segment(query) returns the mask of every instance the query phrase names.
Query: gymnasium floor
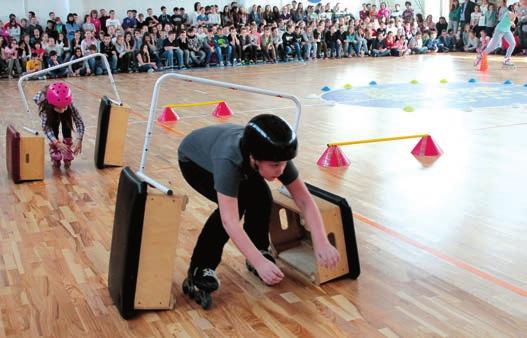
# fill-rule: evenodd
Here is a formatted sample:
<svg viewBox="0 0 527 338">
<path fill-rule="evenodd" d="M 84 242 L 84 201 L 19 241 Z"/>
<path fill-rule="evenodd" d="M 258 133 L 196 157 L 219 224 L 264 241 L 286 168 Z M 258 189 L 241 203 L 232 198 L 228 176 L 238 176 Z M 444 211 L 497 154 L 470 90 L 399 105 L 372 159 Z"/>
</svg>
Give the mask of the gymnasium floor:
<svg viewBox="0 0 527 338">
<path fill-rule="evenodd" d="M 347 198 L 354 212 L 362 272 L 357 280 L 343 279 L 316 287 L 285 266 L 286 279 L 277 287 L 267 287 L 245 269 L 245 261 L 232 244 L 227 244 L 218 273 L 222 281 L 221 289 L 213 295 L 213 307 L 207 312 L 183 295 L 180 288 L 195 240 L 212 206 L 183 183 L 177 167 L 177 148 L 183 136 L 195 128 L 220 123 L 210 116 L 213 106 L 177 110 L 183 119 L 171 127 L 155 126 L 147 172 L 190 196 L 181 227 L 173 290 L 177 302 L 173 311 L 145 312 L 128 322 L 121 319 L 107 292 L 108 263 L 117 183 L 121 168 L 96 170 L 92 161 L 100 96 L 113 96 L 107 76 L 67 79 L 87 127 L 83 153 L 69 172 L 53 170 L 46 155 L 46 180 L 16 185 L 5 175 L 5 132 L 7 124 L 29 125 L 14 81 L 3 82 L 0 97 L 1 170 L 0 179 L 0 336 L 128 337 L 173 336 L 213 336 L 414 337 L 419 336 L 462 337 L 527 337 L 527 216 L 526 197 L 527 107 L 512 95 L 510 105 L 494 108 L 463 109 L 441 104 L 438 82 L 446 78 L 450 83 L 466 83 L 471 77 L 481 82 L 525 84 L 527 59 L 516 59 L 517 70 L 502 70 L 499 58 L 490 58 L 490 71 L 484 75 L 472 69 L 473 55 L 445 55 L 324 61 L 308 64 L 271 65 L 185 72 L 186 74 L 287 92 L 300 97 L 304 108 L 299 134 L 301 149 L 296 163 L 306 181 Z M 374 80 L 380 84 L 407 83 L 414 79 L 428 88 L 431 104 L 407 113 L 401 108 L 377 108 L 340 104 L 332 105 L 312 97 L 324 86 L 341 89 L 346 82 L 353 85 L 352 91 Z M 258 112 L 272 112 L 293 121 L 293 105 L 288 101 L 171 80 L 162 87 L 159 104 L 216 100 L 226 100 L 236 115 L 230 121 L 242 124 Z M 138 168 L 153 84 L 161 74 L 116 75 L 117 86 L 124 102 L 131 107 L 125 162 L 136 171 Z M 413 134 L 430 133 L 445 153 L 432 166 L 423 166 L 410 153 L 417 140 L 357 145 L 342 148 L 352 162 L 347 169 L 321 169 L 315 164 L 328 142 Z M 28 98 L 44 84 L 39 80 L 25 83 Z M 485 100 L 485 92 L 471 99 Z M 36 107 L 31 103 L 36 121 Z"/>
</svg>

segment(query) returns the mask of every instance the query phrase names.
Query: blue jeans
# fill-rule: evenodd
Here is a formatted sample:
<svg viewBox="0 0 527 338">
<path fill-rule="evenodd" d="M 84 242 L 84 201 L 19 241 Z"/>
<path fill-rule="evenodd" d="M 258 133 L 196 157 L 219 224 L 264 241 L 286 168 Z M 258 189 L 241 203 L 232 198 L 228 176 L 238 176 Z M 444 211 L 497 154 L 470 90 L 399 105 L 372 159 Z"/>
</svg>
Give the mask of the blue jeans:
<svg viewBox="0 0 527 338">
<path fill-rule="evenodd" d="M 49 72 L 50 75 L 54 77 L 62 77 L 67 75 L 68 69 L 69 68 L 60 68 L 62 69 L 57 69 Z"/>
<path fill-rule="evenodd" d="M 112 73 L 116 72 L 117 68 L 118 59 L 116 55 L 112 55 L 108 60 Z"/>
<path fill-rule="evenodd" d="M 359 38 L 360 43 L 361 43 L 359 51 L 360 52 L 361 50 L 364 51 L 365 54 L 368 54 L 368 44 L 366 39 L 361 37 L 362 38 Z"/>
<path fill-rule="evenodd" d="M 176 51 L 178 60 L 178 64 L 181 68 L 182 67 L 186 65 L 189 65 L 190 59 L 190 54 L 189 50 L 182 50 L 178 48 Z"/>
<path fill-rule="evenodd" d="M 216 56 L 216 64 L 218 65 L 224 61 L 221 48 L 219 47 L 215 47 L 214 49 Z"/>
<path fill-rule="evenodd" d="M 372 51 L 372 55 L 375 56 L 380 57 L 387 56 L 391 55 L 391 51 L 389 49 L 383 50 L 385 51 L 382 51 L 375 49 L 373 50 Z"/>
<path fill-rule="evenodd" d="M 222 56 L 224 56 L 224 62 L 232 62 L 232 46 L 228 45 L 226 46 L 220 47 L 221 53 L 222 51 Z M 226 54 L 226 58 L 225 56 Z"/>
<path fill-rule="evenodd" d="M 95 73 L 96 67 L 96 60 L 95 58 L 91 58 L 87 60 L 88 64 L 89 67 L 92 72 Z"/>
<path fill-rule="evenodd" d="M 202 50 L 198 50 L 200 51 L 191 51 L 190 54 L 190 58 L 191 58 L 194 65 L 199 65 L 197 66 L 204 64 L 206 59 L 207 54 Z M 209 58 L 210 60 L 210 55 Z"/>
<path fill-rule="evenodd" d="M 311 55 L 311 52 L 313 52 L 313 58 L 316 58 L 317 54 L 317 43 L 309 43 L 309 42 L 304 45 L 304 59 L 309 59 Z"/>
<path fill-rule="evenodd" d="M 362 41 L 360 40 L 356 40 L 347 43 L 347 51 L 348 55 L 351 55 L 353 51 L 356 55 L 359 55 L 362 48 Z"/>
<path fill-rule="evenodd" d="M 200 51 L 200 52 L 204 52 L 206 56 L 205 57 L 205 64 L 209 65 L 210 61 L 212 55 L 212 52 L 211 47 L 207 44 L 205 43 Z"/>
<path fill-rule="evenodd" d="M 332 41 L 327 41 L 327 43 L 328 49 L 332 57 L 340 57 L 340 49 L 341 45 L 339 43 Z"/>
<path fill-rule="evenodd" d="M 100 57 L 95 58 L 87 59 L 88 65 L 92 73 L 96 75 L 100 75 L 103 74 L 103 68 L 101 64 L 101 60 L 97 60 Z"/>
<path fill-rule="evenodd" d="M 181 66 L 183 63 L 183 52 L 181 49 L 178 48 L 174 49 L 167 50 L 163 53 L 163 57 L 167 58 L 166 59 L 166 67 L 173 67 L 174 65 L 174 55 L 175 53 L 177 60 L 178 58 L 178 64 Z"/>
<path fill-rule="evenodd" d="M 295 54 L 295 58 L 301 59 L 300 58 L 302 57 L 301 52 L 300 44 L 295 42 L 290 46 L 286 46 L 286 56 L 292 52 L 294 47 Z"/>
</svg>

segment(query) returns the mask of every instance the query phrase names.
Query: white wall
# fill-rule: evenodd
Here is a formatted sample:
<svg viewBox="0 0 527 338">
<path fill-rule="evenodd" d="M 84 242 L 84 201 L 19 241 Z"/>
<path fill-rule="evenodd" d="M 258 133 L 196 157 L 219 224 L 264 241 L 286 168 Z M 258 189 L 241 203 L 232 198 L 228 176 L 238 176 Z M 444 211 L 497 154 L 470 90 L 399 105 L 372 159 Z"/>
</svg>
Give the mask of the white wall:
<svg viewBox="0 0 527 338">
<path fill-rule="evenodd" d="M 69 0 L 43 0 L 37 1 L 31 0 L 27 0 L 27 7 L 25 12 L 34 11 L 39 18 L 41 24 L 45 24 L 44 19 L 46 20 L 49 18 L 48 14 L 52 11 L 65 22 L 66 16 L 68 14 Z"/>
<path fill-rule="evenodd" d="M 12 13 L 18 16 L 17 17 L 21 16 L 25 16 L 24 11 L 24 1 L 18 0 L 0 0 L 0 20 L 1 20 L 5 23 L 6 23 L 11 13 Z"/>
</svg>

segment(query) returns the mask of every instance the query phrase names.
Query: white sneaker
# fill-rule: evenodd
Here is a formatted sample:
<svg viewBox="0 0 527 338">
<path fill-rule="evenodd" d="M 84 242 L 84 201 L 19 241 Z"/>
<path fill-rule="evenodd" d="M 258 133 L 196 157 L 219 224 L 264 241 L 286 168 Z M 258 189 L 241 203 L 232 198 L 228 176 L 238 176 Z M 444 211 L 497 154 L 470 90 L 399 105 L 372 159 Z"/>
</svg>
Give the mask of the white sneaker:
<svg viewBox="0 0 527 338">
<path fill-rule="evenodd" d="M 503 65 L 508 66 L 514 66 L 514 65 L 511 60 L 511 58 L 505 58 L 504 62 L 503 60 Z"/>
</svg>

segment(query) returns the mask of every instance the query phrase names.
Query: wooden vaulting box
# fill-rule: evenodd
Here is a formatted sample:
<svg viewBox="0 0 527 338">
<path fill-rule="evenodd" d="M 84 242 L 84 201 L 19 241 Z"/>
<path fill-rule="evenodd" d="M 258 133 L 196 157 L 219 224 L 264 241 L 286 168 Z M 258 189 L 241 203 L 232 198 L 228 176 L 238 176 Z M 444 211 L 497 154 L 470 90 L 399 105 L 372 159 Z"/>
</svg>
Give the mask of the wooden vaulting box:
<svg viewBox="0 0 527 338">
<path fill-rule="evenodd" d="M 101 100 L 98 119 L 98 123 L 94 156 L 95 164 L 98 170 L 108 166 L 123 166 L 124 151 L 128 125 L 128 120 L 130 109 L 128 106 L 114 104 L 108 97 L 104 96 Z"/>
<path fill-rule="evenodd" d="M 16 184 L 25 181 L 44 180 L 44 136 L 27 133 L 20 133 L 13 125 L 8 125 L 6 133 L 6 161 L 7 171 Z"/>
<path fill-rule="evenodd" d="M 188 199 L 186 195 L 165 195 L 155 189 L 148 189 L 146 183 L 142 181 L 127 167 L 122 170 L 119 182 L 116 205 L 109 265 L 108 286 L 110 294 L 122 317 L 126 319 L 133 317 L 137 310 L 159 310 L 172 308 L 174 303 L 171 291 L 172 285 L 174 263 L 181 215 L 186 206 Z"/>
<path fill-rule="evenodd" d="M 327 269 L 317 264 L 314 254 L 308 224 L 306 224 L 300 210 L 292 199 L 275 190 L 273 192 L 274 201 L 270 224 L 270 236 L 272 248 L 279 259 L 311 280 L 318 285 L 345 276 L 356 280 L 360 273 L 360 266 L 353 221 L 352 212 L 345 199 L 308 184 L 308 188 L 320 210 L 329 241 L 336 247 L 342 258 L 335 269 Z"/>
</svg>

